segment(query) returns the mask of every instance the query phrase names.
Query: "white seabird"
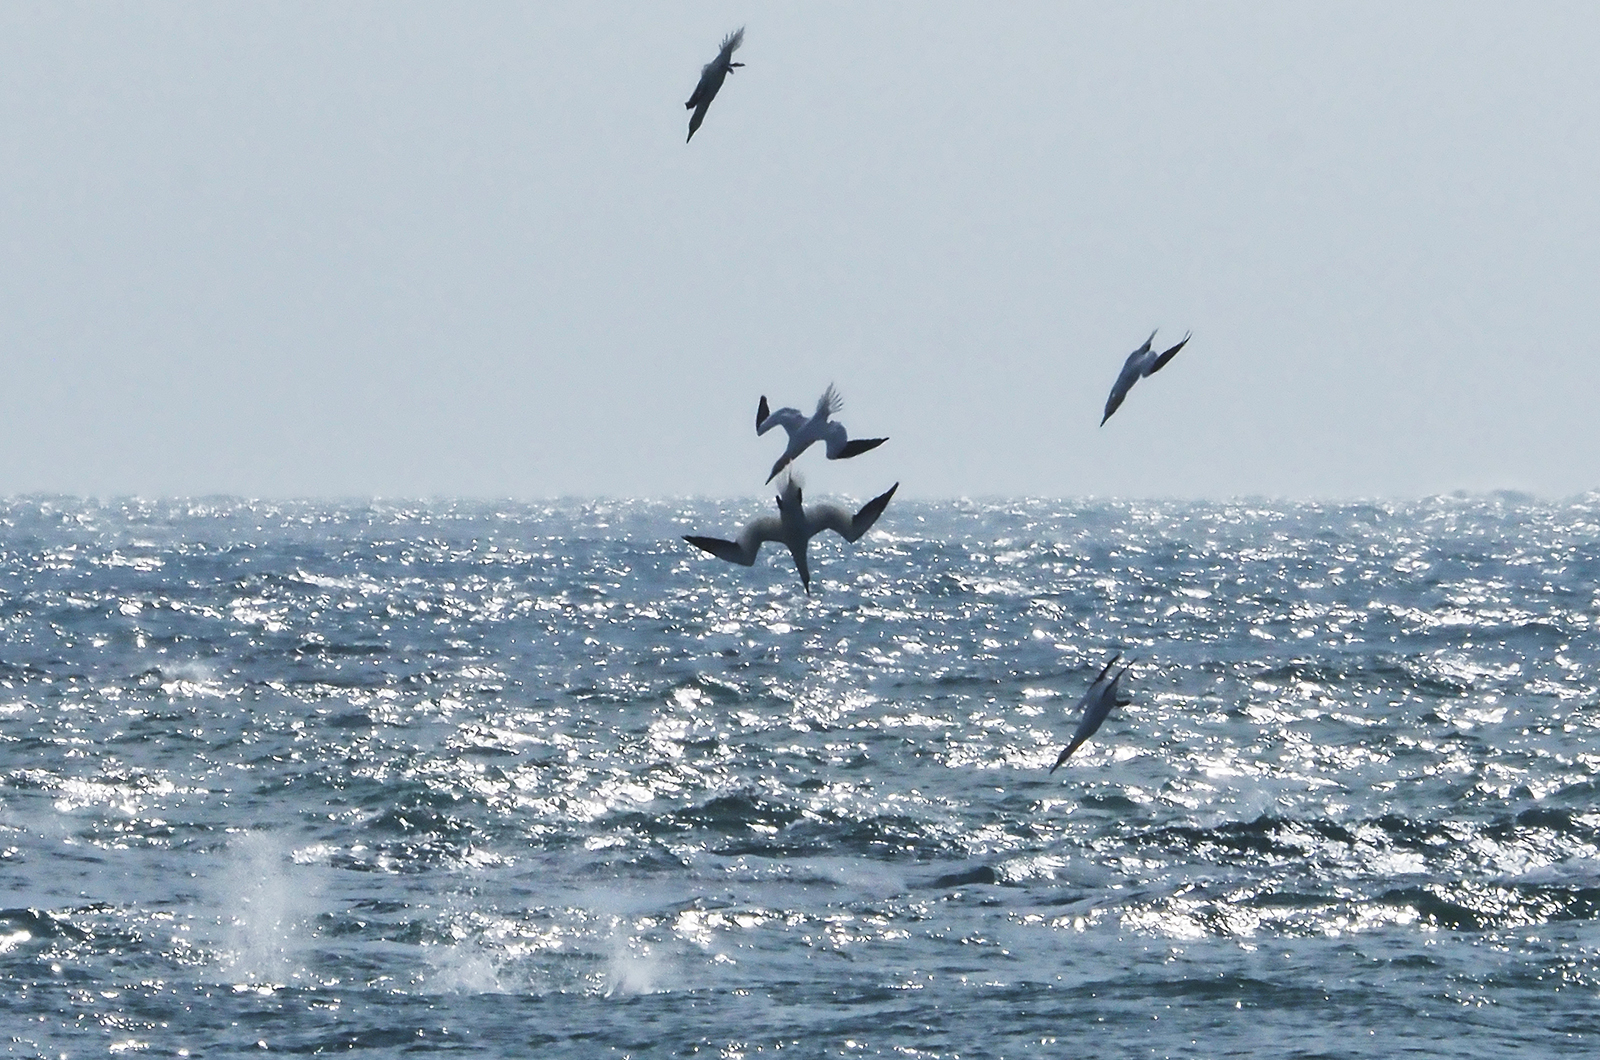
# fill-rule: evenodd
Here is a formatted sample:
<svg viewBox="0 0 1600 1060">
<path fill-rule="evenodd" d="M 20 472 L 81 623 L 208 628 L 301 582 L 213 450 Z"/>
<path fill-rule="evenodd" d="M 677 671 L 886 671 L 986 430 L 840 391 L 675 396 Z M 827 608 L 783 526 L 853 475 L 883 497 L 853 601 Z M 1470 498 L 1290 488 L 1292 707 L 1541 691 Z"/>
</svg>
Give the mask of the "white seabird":
<svg viewBox="0 0 1600 1060">
<path fill-rule="evenodd" d="M 1101 423 L 1102 426 L 1123 402 L 1127 394 L 1137 380 L 1151 375 L 1163 368 L 1183 347 L 1191 337 L 1188 333 L 1178 344 L 1159 354 L 1155 354 L 1151 347 L 1157 331 L 1153 331 L 1142 347 L 1129 355 L 1108 397 Z"/>
<path fill-rule="evenodd" d="M 796 408 L 769 409 L 767 398 L 761 395 L 756 421 L 756 431 L 759 437 L 778 425 L 786 430 L 789 440 L 785 452 L 774 465 L 766 481 L 770 483 L 773 478 L 806 449 L 818 440 L 825 440 L 827 460 L 850 458 L 875 448 L 889 439 L 885 438 L 849 440 L 846 428 L 840 423 L 830 420 L 830 416 L 842 409 L 842 400 L 831 383 L 818 402 L 814 413 L 808 418 Z"/>
<path fill-rule="evenodd" d="M 719 91 L 727 75 L 744 64 L 730 61 L 733 53 L 742 43 L 745 27 L 741 27 L 723 39 L 718 55 L 713 61 L 703 66 L 701 77 L 685 107 L 695 111 L 690 120 L 687 143 L 701 125 L 707 109 Z"/>
<path fill-rule="evenodd" d="M 1130 667 L 1125 666 L 1113 676 L 1107 676 L 1121 656 L 1119 651 L 1104 667 L 1080 702 L 1082 717 L 1070 743 L 1061 753 L 1049 772 L 1052 773 L 1064 763 L 1078 747 L 1097 731 L 1114 706 L 1129 704 L 1131 700 L 1118 697 L 1117 683 Z"/>
<path fill-rule="evenodd" d="M 723 560 L 752 567 L 763 542 L 782 542 L 790 550 L 808 596 L 810 575 L 807 553 L 809 539 L 825 530 L 833 530 L 850 542 L 855 542 L 867 532 L 881 515 L 898 487 L 897 482 L 887 491 L 871 500 L 853 515 L 833 504 L 816 504 L 805 510 L 802 504 L 801 485 L 791 477 L 785 481 L 777 498 L 779 514 L 759 517 L 747 524 L 734 541 L 685 534 L 685 540 Z"/>
</svg>

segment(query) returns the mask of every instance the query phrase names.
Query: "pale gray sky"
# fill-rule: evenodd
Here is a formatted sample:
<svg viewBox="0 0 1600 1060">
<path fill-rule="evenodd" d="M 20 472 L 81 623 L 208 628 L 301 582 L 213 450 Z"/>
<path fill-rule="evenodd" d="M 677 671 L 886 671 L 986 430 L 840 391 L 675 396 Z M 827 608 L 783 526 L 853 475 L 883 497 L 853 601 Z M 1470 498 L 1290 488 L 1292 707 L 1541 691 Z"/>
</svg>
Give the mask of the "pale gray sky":
<svg viewBox="0 0 1600 1060">
<path fill-rule="evenodd" d="M 753 436 L 756 398 L 809 408 L 830 379 L 843 391 L 851 431 L 892 441 L 849 463 L 802 457 L 809 493 L 965 495 L 1372 496 L 1512 487 L 1559 495 L 1600 486 L 1600 358 L 1592 341 L 1600 262 L 1600 9 L 1591 4 L 775 4 L 385 3 L 19 4 L 0 6 L 0 347 L 6 398 L 0 418 L 0 493 L 335 495 L 758 495 L 782 439 Z M 1190 346 L 1099 429 L 1099 410 L 1125 356 L 1159 325 L 1158 343 L 1194 330 Z M 685 99 L 725 32 L 747 24 L 743 61 L 687 147 Z"/>
</svg>

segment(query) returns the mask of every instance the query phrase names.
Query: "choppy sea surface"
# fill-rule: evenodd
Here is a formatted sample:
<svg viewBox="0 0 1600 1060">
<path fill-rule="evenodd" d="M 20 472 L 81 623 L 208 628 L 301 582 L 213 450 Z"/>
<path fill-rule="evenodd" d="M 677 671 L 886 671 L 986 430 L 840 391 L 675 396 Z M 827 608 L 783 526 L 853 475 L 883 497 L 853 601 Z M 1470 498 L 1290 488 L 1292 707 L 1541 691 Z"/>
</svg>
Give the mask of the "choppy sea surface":
<svg viewBox="0 0 1600 1060">
<path fill-rule="evenodd" d="M 809 600 L 781 549 L 744 570 L 695 551 L 681 533 L 730 534 L 760 502 L 358 503 L 0 501 L 0 1044 L 24 1057 L 305 1053 L 598 1056 L 1600 1056 L 1600 494 L 1557 503 L 1507 495 L 1390 503 L 896 502 L 858 545 L 818 538 Z M 1064 768 L 1048 775 L 1094 672 L 1117 650 L 1136 659 L 1123 706 Z"/>
</svg>

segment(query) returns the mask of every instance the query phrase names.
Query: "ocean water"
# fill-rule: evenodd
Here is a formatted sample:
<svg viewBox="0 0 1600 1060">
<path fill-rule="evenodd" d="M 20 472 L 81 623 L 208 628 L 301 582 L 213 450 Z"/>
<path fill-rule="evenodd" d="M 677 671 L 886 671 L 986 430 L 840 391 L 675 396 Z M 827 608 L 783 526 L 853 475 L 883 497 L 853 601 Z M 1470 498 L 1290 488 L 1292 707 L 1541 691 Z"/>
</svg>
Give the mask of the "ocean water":
<svg viewBox="0 0 1600 1060">
<path fill-rule="evenodd" d="M 0 504 L 0 1042 L 16 1056 L 255 1056 L 264 1052 L 516 1056 L 1594 1056 L 1600 1048 L 1600 494 L 1553 504 L 1510 495 L 1374 504 L 897 501 L 858 546 L 818 539 L 809 600 L 781 550 L 745 570 L 696 552 L 679 534 L 729 532 L 761 503 L 354 504 L 16 499 Z M 1115 650 L 1135 659 L 1123 706 L 1064 768 L 1048 775 L 1092 676 Z"/>
</svg>

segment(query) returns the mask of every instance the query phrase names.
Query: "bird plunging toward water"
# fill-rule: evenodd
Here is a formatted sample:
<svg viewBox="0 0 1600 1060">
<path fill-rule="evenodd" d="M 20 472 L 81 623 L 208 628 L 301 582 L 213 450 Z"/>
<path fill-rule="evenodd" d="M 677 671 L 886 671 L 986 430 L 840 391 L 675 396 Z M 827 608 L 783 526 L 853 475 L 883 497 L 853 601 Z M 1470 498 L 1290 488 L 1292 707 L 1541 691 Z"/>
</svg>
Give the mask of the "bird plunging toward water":
<svg viewBox="0 0 1600 1060">
<path fill-rule="evenodd" d="M 719 91 L 727 75 L 744 64 L 730 61 L 732 54 L 742 43 L 745 27 L 741 27 L 723 39 L 717 58 L 703 67 L 701 77 L 685 107 L 695 111 L 690 119 L 687 143 L 693 136 L 702 123 L 707 110 Z"/>
<path fill-rule="evenodd" d="M 723 560 L 752 567 L 762 543 L 770 541 L 785 544 L 791 553 L 808 596 L 810 575 L 807 552 L 809 540 L 825 530 L 833 530 L 850 542 L 855 542 L 867 532 L 881 515 L 898 487 L 897 482 L 887 491 L 871 500 L 853 515 L 833 504 L 816 504 L 807 509 L 803 507 L 801 486 L 792 476 L 783 483 L 776 500 L 780 514 L 759 517 L 746 525 L 734 541 L 685 534 L 685 540 Z"/>
<path fill-rule="evenodd" d="M 760 399 L 756 423 L 758 437 L 774 427 L 782 426 L 790 437 L 785 452 L 774 465 L 766 481 L 769 482 L 812 444 L 820 440 L 826 441 L 826 458 L 833 460 L 850 458 L 875 448 L 889 439 L 883 438 L 850 440 L 846 428 L 829 418 L 842 408 L 842 400 L 831 383 L 818 402 L 814 413 L 808 419 L 798 408 L 769 409 L 767 398 L 763 395 Z"/>
<path fill-rule="evenodd" d="M 1153 331 L 1142 347 L 1129 355 L 1108 397 L 1101 423 L 1102 427 L 1123 402 L 1127 394 L 1137 380 L 1152 375 L 1166 365 L 1183 347 L 1191 337 L 1188 333 L 1178 344 L 1159 354 L 1153 353 L 1151 346 L 1157 332 Z"/>
<path fill-rule="evenodd" d="M 1132 701 L 1118 696 L 1118 682 L 1131 666 L 1125 666 L 1113 676 L 1107 676 L 1121 656 L 1119 651 L 1104 667 L 1080 702 L 1082 718 L 1069 744 L 1060 754 L 1049 772 L 1052 773 L 1064 763 L 1076 749 L 1097 731 L 1114 706 L 1127 704 Z"/>
</svg>

